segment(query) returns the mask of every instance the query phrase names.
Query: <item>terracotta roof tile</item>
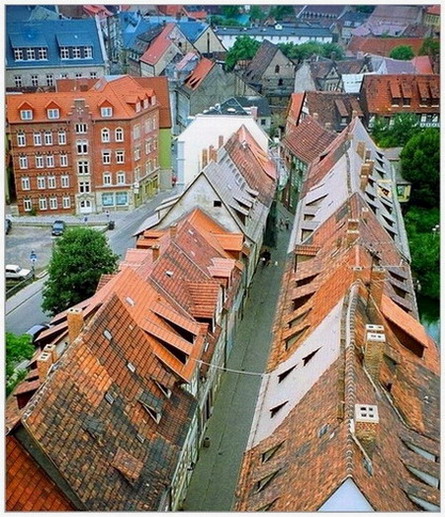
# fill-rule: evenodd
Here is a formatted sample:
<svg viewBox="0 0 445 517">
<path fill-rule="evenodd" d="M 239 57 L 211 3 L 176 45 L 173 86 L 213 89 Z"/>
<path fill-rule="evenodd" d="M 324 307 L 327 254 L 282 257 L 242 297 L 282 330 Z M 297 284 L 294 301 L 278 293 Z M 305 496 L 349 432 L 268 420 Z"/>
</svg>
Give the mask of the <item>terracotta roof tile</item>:
<svg viewBox="0 0 445 517">
<path fill-rule="evenodd" d="M 389 56 L 394 47 L 402 45 L 411 47 L 417 56 L 424 42 L 424 38 L 398 38 L 368 37 L 352 36 L 347 48 L 348 51 L 355 53 L 360 52 L 385 56 Z"/>
<path fill-rule="evenodd" d="M 175 23 L 167 23 L 165 27 L 162 31 L 149 46 L 145 53 L 141 56 L 140 61 L 141 61 L 150 65 L 154 65 L 158 62 L 173 43 L 169 36 L 172 31 L 175 27 Z"/>
<path fill-rule="evenodd" d="M 139 84 L 145 88 L 153 90 L 155 92 L 157 99 L 160 104 L 159 111 L 159 125 L 160 129 L 170 129 L 172 126 L 170 105 L 170 101 L 167 77 L 133 77 Z"/>
<path fill-rule="evenodd" d="M 202 58 L 201 60 L 191 74 L 185 79 L 183 86 L 190 89 L 195 90 L 197 89 L 203 80 L 204 80 L 216 64 L 210 60 L 206 58 Z"/>
</svg>

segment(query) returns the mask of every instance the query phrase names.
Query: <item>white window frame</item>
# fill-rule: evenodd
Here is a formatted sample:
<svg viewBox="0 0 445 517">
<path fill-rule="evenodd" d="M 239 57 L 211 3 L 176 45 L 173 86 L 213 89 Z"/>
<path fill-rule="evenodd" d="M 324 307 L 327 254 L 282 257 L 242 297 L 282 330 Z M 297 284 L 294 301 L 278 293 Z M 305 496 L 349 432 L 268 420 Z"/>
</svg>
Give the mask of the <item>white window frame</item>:
<svg viewBox="0 0 445 517">
<path fill-rule="evenodd" d="M 37 176 L 37 189 L 41 190 L 45 190 L 46 188 L 46 177 L 44 176 Z"/>
<path fill-rule="evenodd" d="M 30 190 L 30 178 L 28 177 L 22 177 L 21 180 L 21 186 L 22 190 Z"/>
<path fill-rule="evenodd" d="M 103 184 L 104 186 L 108 186 L 112 185 L 112 176 L 110 172 L 107 172 L 103 173 Z"/>
<path fill-rule="evenodd" d="M 60 167 L 68 167 L 68 155 L 66 154 L 60 154 L 59 157 L 60 163 Z"/>
<path fill-rule="evenodd" d="M 69 59 L 69 48 L 67 47 L 61 47 L 60 50 L 60 58 L 63 59 Z"/>
<path fill-rule="evenodd" d="M 139 146 L 134 149 L 134 160 L 136 161 L 140 160 L 141 156 L 140 148 Z"/>
<path fill-rule="evenodd" d="M 44 156 L 42 155 L 35 155 L 35 167 L 38 168 L 44 168 Z"/>
<path fill-rule="evenodd" d="M 17 146 L 20 147 L 26 147 L 26 135 L 23 131 L 21 131 L 16 134 L 17 139 Z"/>
<path fill-rule="evenodd" d="M 89 161 L 85 160 L 82 160 L 77 162 L 77 174 L 82 175 L 82 176 L 88 174 L 89 174 Z"/>
<path fill-rule="evenodd" d="M 47 207 L 47 199 L 45 198 L 40 198 L 39 201 L 39 210 L 43 210 L 42 211 L 49 209 Z"/>
<path fill-rule="evenodd" d="M 71 200 L 69 196 L 67 196 L 62 198 L 62 207 L 65 209 L 71 208 Z"/>
<path fill-rule="evenodd" d="M 133 139 L 136 140 L 140 138 L 140 126 L 141 125 L 137 124 L 133 127 Z"/>
<path fill-rule="evenodd" d="M 76 140 L 76 151 L 78 155 L 87 155 L 88 153 L 88 141 L 86 140 Z"/>
<path fill-rule="evenodd" d="M 58 208 L 58 202 L 57 197 L 53 197 L 49 198 L 49 209 L 52 210 L 57 210 Z"/>
<path fill-rule="evenodd" d="M 53 145 L 53 136 L 51 131 L 45 131 L 44 136 L 44 146 Z"/>
<path fill-rule="evenodd" d="M 87 193 L 91 192 L 91 182 L 88 180 L 84 181 L 79 182 L 79 193 Z"/>
<path fill-rule="evenodd" d="M 111 107 L 101 107 L 101 117 L 104 118 L 109 118 L 113 116 L 113 108 Z"/>
<path fill-rule="evenodd" d="M 67 141 L 66 136 L 66 131 L 59 131 L 58 134 L 58 144 L 61 145 L 66 145 Z"/>
<path fill-rule="evenodd" d="M 101 142 L 104 143 L 110 143 L 111 139 L 111 133 L 109 129 L 107 128 L 103 128 L 101 131 Z"/>
<path fill-rule="evenodd" d="M 56 108 L 52 108 L 54 109 L 48 109 L 47 111 L 47 115 L 48 119 L 59 119 L 60 115 L 60 110 Z"/>
<path fill-rule="evenodd" d="M 31 85 L 34 87 L 38 87 L 39 83 L 39 79 L 38 75 L 32 75 L 31 78 Z"/>
<path fill-rule="evenodd" d="M 72 47 L 72 59 L 81 59 L 81 52 L 80 47 Z"/>
<path fill-rule="evenodd" d="M 56 177 L 54 176 L 49 176 L 48 175 L 47 180 L 48 189 L 53 189 L 57 188 L 56 185 Z"/>
<path fill-rule="evenodd" d="M 44 47 L 40 48 L 39 48 L 38 52 L 39 58 L 39 60 L 47 60 L 47 48 L 42 48 Z"/>
<path fill-rule="evenodd" d="M 87 134 L 88 129 L 88 125 L 85 123 L 76 123 L 75 126 L 75 133 L 78 134 Z"/>
<path fill-rule="evenodd" d="M 118 142 L 123 142 L 124 140 L 124 132 L 123 128 L 116 128 L 115 131 L 115 141 Z"/>
<path fill-rule="evenodd" d="M 46 155 L 46 166 L 49 168 L 54 168 L 55 166 L 55 164 L 54 155 L 50 154 L 52 155 Z"/>
<path fill-rule="evenodd" d="M 84 49 L 84 58 L 87 59 L 92 59 L 93 57 L 93 50 L 91 46 L 85 46 Z"/>
<path fill-rule="evenodd" d="M 63 175 L 60 177 L 61 187 L 62 188 L 69 188 L 69 181 L 70 179 L 69 175 Z"/>
<path fill-rule="evenodd" d="M 26 156 L 19 156 L 19 168 L 22 169 L 28 169 L 28 157 Z"/>
<path fill-rule="evenodd" d="M 91 72 L 90 73 L 90 78 L 92 79 L 96 79 L 97 77 L 97 72 L 93 71 Z"/>
<path fill-rule="evenodd" d="M 16 88 L 21 88 L 23 86 L 22 77 L 21 75 L 15 75 L 14 78 L 14 83 Z"/>
<path fill-rule="evenodd" d="M 33 120 L 33 111 L 31 110 L 21 110 L 20 112 L 21 120 Z"/>
<path fill-rule="evenodd" d="M 14 49 L 14 60 L 17 61 L 23 61 L 24 57 L 23 49 L 19 48 L 20 49 Z"/>
<path fill-rule="evenodd" d="M 108 165 L 111 164 L 111 151 L 102 151 L 102 164 Z"/>
<path fill-rule="evenodd" d="M 34 146 L 42 146 L 42 134 L 39 132 L 34 132 L 33 135 L 33 142 Z"/>
<path fill-rule="evenodd" d="M 30 199 L 24 199 L 23 201 L 24 211 L 28 212 L 31 211 L 32 211 L 32 200 Z"/>
<path fill-rule="evenodd" d="M 115 152 L 115 157 L 117 165 L 118 164 L 124 164 L 125 162 L 125 151 L 122 151 L 120 150 Z"/>
<path fill-rule="evenodd" d="M 117 173 L 117 185 L 125 185 L 126 183 L 126 176 L 124 171 L 120 171 L 118 172 Z"/>
<path fill-rule="evenodd" d="M 46 74 L 46 85 L 49 86 L 54 86 L 54 74 Z"/>
<path fill-rule="evenodd" d="M 27 48 L 26 50 L 27 60 L 34 60 L 36 59 L 35 54 L 35 49 L 33 48 Z"/>
</svg>

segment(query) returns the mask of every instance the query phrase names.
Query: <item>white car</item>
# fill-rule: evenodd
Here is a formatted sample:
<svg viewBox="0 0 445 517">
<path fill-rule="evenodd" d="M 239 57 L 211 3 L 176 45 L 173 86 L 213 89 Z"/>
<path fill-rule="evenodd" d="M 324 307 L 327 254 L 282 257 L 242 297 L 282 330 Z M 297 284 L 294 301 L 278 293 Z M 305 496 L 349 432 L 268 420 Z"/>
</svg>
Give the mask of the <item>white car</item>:
<svg viewBox="0 0 445 517">
<path fill-rule="evenodd" d="M 20 266 L 16 265 L 6 265 L 5 269 L 6 271 L 6 279 L 19 280 L 25 280 L 31 278 L 32 274 L 31 270 L 22 268 Z"/>
</svg>

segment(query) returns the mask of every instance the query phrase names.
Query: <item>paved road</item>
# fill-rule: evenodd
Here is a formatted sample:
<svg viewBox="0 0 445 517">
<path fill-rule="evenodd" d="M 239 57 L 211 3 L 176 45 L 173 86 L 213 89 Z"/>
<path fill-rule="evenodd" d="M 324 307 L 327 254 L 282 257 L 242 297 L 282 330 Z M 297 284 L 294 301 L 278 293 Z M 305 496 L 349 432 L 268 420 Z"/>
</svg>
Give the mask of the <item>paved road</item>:
<svg viewBox="0 0 445 517">
<path fill-rule="evenodd" d="M 19 334 L 24 332 L 34 325 L 51 319 L 41 311 L 43 279 L 28 286 L 7 301 L 6 306 L 6 321 L 5 326 L 7 331 Z M 168 191 L 159 194 L 147 203 L 117 220 L 115 229 L 106 233 L 113 251 L 123 258 L 127 249 L 135 246 L 135 239 L 132 235 L 155 208 L 160 204 L 162 200 L 173 195 L 175 191 Z M 14 248 L 21 257 L 27 256 L 29 246 L 33 245 L 39 257 L 39 265 L 41 269 L 46 266 L 50 258 L 50 254 L 45 249 L 45 244 L 48 248 L 51 241 L 48 228 L 44 229 L 31 227 L 26 228 L 14 225 L 12 234 L 7 236 L 6 247 L 7 256 L 14 257 Z"/>
<path fill-rule="evenodd" d="M 215 405 L 206 435 L 210 438 L 210 447 L 201 449 L 199 458 L 194 471 L 183 509 L 187 511 L 204 511 L 209 512 L 228 511 L 232 509 L 242 456 L 246 446 L 250 430 L 261 381 L 261 377 L 257 375 L 241 374 L 226 372 Z M 281 283 L 290 231 L 280 231 L 277 248 L 272 255 L 271 265 L 265 268 L 259 267 L 253 279 L 249 298 L 246 305 L 244 318 L 238 328 L 234 347 L 228 361 L 227 368 L 262 373 L 265 369 L 271 341 L 271 331 L 275 314 L 276 304 L 281 287 Z M 278 260 L 278 266 L 273 264 Z"/>
</svg>

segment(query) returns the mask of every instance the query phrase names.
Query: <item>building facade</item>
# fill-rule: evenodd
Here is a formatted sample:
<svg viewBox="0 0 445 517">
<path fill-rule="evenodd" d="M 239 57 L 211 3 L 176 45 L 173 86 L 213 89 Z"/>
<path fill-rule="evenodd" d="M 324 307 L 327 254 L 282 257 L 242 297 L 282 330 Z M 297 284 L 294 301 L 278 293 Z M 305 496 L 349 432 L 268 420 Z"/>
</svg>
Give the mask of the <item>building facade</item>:
<svg viewBox="0 0 445 517">
<path fill-rule="evenodd" d="M 127 210 L 138 206 L 145 200 L 157 193 L 159 188 L 159 105 L 153 90 L 145 88 L 128 76 L 115 79 L 103 79 L 85 91 L 52 92 L 7 96 L 7 116 L 19 214 L 68 213 L 85 214 L 110 210 Z"/>
</svg>

